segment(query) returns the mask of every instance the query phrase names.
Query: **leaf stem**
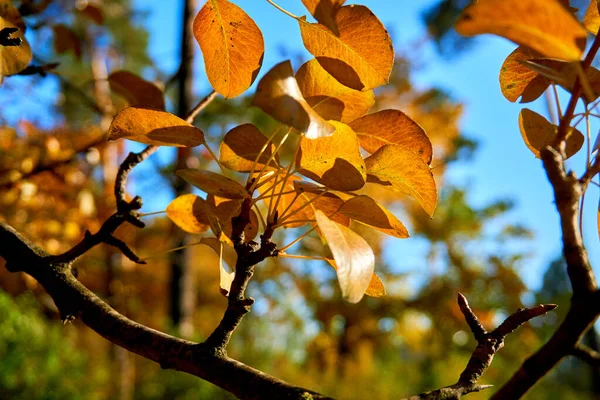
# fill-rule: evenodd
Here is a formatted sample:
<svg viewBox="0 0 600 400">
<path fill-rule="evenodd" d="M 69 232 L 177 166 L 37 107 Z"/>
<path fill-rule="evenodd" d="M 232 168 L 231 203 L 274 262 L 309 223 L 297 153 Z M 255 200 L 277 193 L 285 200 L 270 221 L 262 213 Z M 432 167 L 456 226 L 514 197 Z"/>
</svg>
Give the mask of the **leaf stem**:
<svg viewBox="0 0 600 400">
<path fill-rule="evenodd" d="M 155 215 L 162 214 L 166 212 L 164 209 L 163 211 L 159 211 L 146 213 L 141 213 L 140 212 L 139 217 L 145 217 Z"/>
<path fill-rule="evenodd" d="M 320 257 L 310 256 L 298 255 L 290 254 L 279 252 L 278 257 L 295 259 L 299 259 L 318 260 L 327 261 L 327 257 Z"/>
<path fill-rule="evenodd" d="M 301 20 L 301 18 L 295 15 L 284 9 L 271 0 L 267 0 L 267 2 L 285 14 L 299 21 Z"/>
</svg>

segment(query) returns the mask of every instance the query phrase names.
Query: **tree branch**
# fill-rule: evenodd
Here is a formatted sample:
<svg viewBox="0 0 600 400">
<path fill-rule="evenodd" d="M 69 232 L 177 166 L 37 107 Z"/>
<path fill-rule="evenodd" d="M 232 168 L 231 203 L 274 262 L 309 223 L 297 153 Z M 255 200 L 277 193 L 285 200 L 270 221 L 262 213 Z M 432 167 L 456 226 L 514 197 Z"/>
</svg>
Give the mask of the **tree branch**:
<svg viewBox="0 0 600 400">
<path fill-rule="evenodd" d="M 573 350 L 572 349 L 571 355 L 575 356 L 586 362 L 592 366 L 596 367 L 600 367 L 600 352 L 594 350 L 582 344 L 577 344 Z"/>
</svg>

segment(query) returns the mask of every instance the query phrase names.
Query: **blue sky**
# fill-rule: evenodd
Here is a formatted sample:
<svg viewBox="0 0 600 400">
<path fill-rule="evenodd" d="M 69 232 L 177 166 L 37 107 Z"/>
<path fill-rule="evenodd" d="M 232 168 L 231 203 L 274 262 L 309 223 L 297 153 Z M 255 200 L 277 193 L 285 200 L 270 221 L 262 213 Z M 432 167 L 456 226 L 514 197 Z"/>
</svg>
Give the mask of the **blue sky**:
<svg viewBox="0 0 600 400">
<path fill-rule="evenodd" d="M 470 199 L 477 206 L 496 199 L 510 198 L 516 200 L 516 208 L 507 218 L 520 223 L 535 231 L 535 239 L 530 249 L 535 255 L 523 267 L 521 273 L 530 287 L 535 288 L 540 284 L 542 275 L 549 262 L 560 253 L 560 234 L 557 214 L 553 204 L 552 192 L 540 163 L 524 145 L 518 129 L 517 118 L 522 105 L 509 103 L 501 94 L 498 82 L 498 73 L 503 60 L 517 46 L 503 39 L 487 36 L 479 39 L 471 49 L 451 60 L 446 60 L 437 55 L 431 43 L 421 46 L 415 56 L 424 66 L 415 77 L 417 87 L 438 86 L 447 90 L 455 98 L 465 104 L 465 114 L 461 122 L 463 131 L 481 142 L 474 162 L 455 167 L 450 173 L 450 182 L 470 187 Z M 311 55 L 303 48 L 297 23 L 262 0 L 235 0 L 257 23 L 265 36 L 266 51 L 261 75 L 287 56 L 293 58 L 299 53 L 307 58 Z M 181 1 L 147 0 L 135 0 L 136 7 L 149 11 L 147 23 L 151 36 L 151 54 L 160 68 L 166 71 L 175 71 L 178 64 L 178 43 L 181 9 Z M 410 54 L 412 44 L 425 36 L 426 31 L 421 19 L 421 12 L 436 1 L 363 0 L 361 4 L 367 5 L 382 21 L 391 33 L 397 51 Z M 593 186 L 588 193 L 585 210 L 584 236 L 593 263 L 600 264 L 600 253 L 596 223 L 596 208 L 598 204 L 598 190 Z M 200 51 L 196 55 L 195 93 L 200 97 L 209 92 L 210 88 L 204 74 Z M 281 0 L 277 3 L 296 15 L 307 14 L 300 0 Z M 402 253 L 413 245 L 409 240 L 394 242 L 394 252 Z M 542 99 L 526 106 L 546 115 L 546 106 Z M 585 161 L 583 157 L 576 157 L 568 164 L 580 172 Z M 197 9 L 205 2 L 199 0 Z"/>
</svg>

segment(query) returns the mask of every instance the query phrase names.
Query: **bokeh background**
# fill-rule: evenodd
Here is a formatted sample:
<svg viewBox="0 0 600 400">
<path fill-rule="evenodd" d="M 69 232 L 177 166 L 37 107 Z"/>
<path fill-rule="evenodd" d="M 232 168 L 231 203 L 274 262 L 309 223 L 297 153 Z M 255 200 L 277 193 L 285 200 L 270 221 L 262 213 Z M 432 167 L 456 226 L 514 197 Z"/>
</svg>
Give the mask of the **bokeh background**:
<svg viewBox="0 0 600 400">
<path fill-rule="evenodd" d="M 485 326 L 492 328 L 517 308 L 550 301 L 560 306 L 556 312 L 532 322 L 511 336 L 480 383 L 502 385 L 526 358 L 552 334 L 568 306 L 570 289 L 561 257 L 558 218 L 541 164 L 526 147 L 519 134 L 517 118 L 521 105 L 509 103 L 500 93 L 497 74 L 504 59 L 516 46 L 508 41 L 490 37 L 468 40 L 457 36 L 451 25 L 468 0 L 363 0 L 392 34 L 397 59 L 390 84 L 378 90 L 375 109 L 400 108 L 424 127 L 435 145 L 434 171 L 441 191 L 438 209 L 432 221 L 413 202 L 382 191 L 373 194 L 392 209 L 409 228 L 411 239 L 387 238 L 364 227 L 356 227 L 377 252 L 376 270 L 386 284 L 387 296 L 353 305 L 342 302 L 333 270 L 323 261 L 276 259 L 260 265 L 248 292 L 258 301 L 232 340 L 230 355 L 283 379 L 344 399 L 395 398 L 455 383 L 475 344 L 455 302 L 458 290 L 466 295 Z M 0 178 L 81 148 L 102 135 L 114 112 L 127 104 L 108 90 L 106 75 L 122 68 L 159 84 L 165 91 L 169 111 L 181 110 L 180 85 L 190 92 L 194 102 L 211 92 L 197 44 L 192 42 L 191 74 L 180 74 L 183 13 L 186 3 L 197 13 L 203 0 L 53 0 L 41 14 L 25 18 L 37 66 L 57 61 L 60 65 L 46 76 L 32 75 L 6 78 L 0 90 Z M 64 327 L 51 300 L 31 278 L 0 269 L 0 399 L 228 399 L 232 396 L 194 377 L 166 370 L 110 344 L 77 321 Z M 219 321 L 227 301 L 219 294 L 217 257 L 205 246 L 193 246 L 181 252 L 167 252 L 182 242 L 193 243 L 198 238 L 184 237 L 161 213 L 146 217 L 148 229 L 121 228 L 118 233 L 149 264 L 136 266 L 109 247 L 98 247 L 78 263 L 79 277 L 87 286 L 128 317 L 155 328 L 195 340 L 205 339 Z M 76 243 L 87 229 L 95 231 L 114 208 L 112 185 L 119 162 L 138 145 L 119 142 L 99 145 L 78 154 L 71 162 L 15 183 L 0 185 L 0 217 L 51 252 L 60 253 Z M 283 59 L 291 59 L 296 69 L 311 57 L 302 44 L 297 23 L 264 1 L 234 0 L 260 25 L 267 48 L 260 76 Z M 181 154 L 165 147 L 133 173 L 128 191 L 143 196 L 145 213 L 161 212 L 182 188 L 173 178 Z M 571 399 L 600 398 L 600 371 L 569 357 L 528 395 L 533 399 Z M 265 134 L 276 130 L 275 122 L 249 104 L 252 87 L 246 96 L 227 101 L 218 97 L 196 121 L 215 149 L 226 131 L 240 122 L 254 122 Z M 592 263 L 600 261 L 597 221 L 598 189 L 592 186 L 586 198 L 582 228 Z M 307 239 L 292 249 L 295 254 L 325 255 L 319 239 Z M 189 167 L 214 168 L 207 154 L 200 148 L 183 161 Z M 306 14 L 300 0 L 281 0 L 277 3 L 296 15 Z M 545 98 L 527 106 L 551 118 Z M 293 230 L 278 235 L 278 243 L 288 243 L 299 233 Z M 573 157 L 569 165 L 580 172 L 585 157 Z M 594 329 L 585 338 L 597 350 L 598 338 Z M 571 5 L 585 11 L 588 1 L 571 1 Z M 489 398 L 492 390 L 469 397 Z"/>
</svg>

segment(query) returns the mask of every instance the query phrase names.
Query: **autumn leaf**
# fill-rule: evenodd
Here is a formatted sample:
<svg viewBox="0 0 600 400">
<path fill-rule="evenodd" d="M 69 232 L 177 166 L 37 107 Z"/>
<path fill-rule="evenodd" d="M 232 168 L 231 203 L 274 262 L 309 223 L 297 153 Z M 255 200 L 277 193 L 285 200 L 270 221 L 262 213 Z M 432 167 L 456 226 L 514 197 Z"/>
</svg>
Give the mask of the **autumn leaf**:
<svg viewBox="0 0 600 400">
<path fill-rule="evenodd" d="M 192 194 L 185 194 L 174 199 L 166 208 L 166 213 L 170 220 L 183 230 L 189 233 L 197 234 L 205 232 L 210 228 L 205 201 L 201 198 Z"/>
<path fill-rule="evenodd" d="M 317 60 L 313 59 L 302 65 L 295 75 L 300 89 L 304 97 L 313 110 L 327 120 L 334 120 L 347 123 L 365 115 L 375 102 L 373 90 L 361 91 L 355 90 L 341 84 L 331 75 L 321 67 Z"/>
<path fill-rule="evenodd" d="M 361 300 L 371 281 L 374 270 L 375 257 L 373 251 L 365 240 L 355 232 L 331 220 L 321 211 L 317 211 L 315 215 L 318 226 L 330 249 L 335 261 L 338 280 L 344 300 L 352 303 L 356 303 Z"/>
<path fill-rule="evenodd" d="M 204 135 L 202 131 L 176 116 L 170 113 L 164 111 L 136 106 L 131 106 L 119 112 L 112 122 L 108 132 L 108 140 L 127 139 L 146 144 L 163 146 L 194 147 L 204 143 Z"/>
<path fill-rule="evenodd" d="M 365 292 L 365 295 L 376 298 L 386 296 L 385 286 L 380 278 L 377 274 L 373 273 L 370 283 Z M 331 259 L 326 259 L 327 263 L 331 266 L 337 271 L 337 266 L 335 260 Z"/>
<path fill-rule="evenodd" d="M 331 135 L 336 129 L 326 121 L 309 106 L 302 94 L 293 73 L 290 61 L 284 61 L 274 67 L 259 81 L 255 95 L 252 101 L 252 105 L 257 106 L 277 120 L 304 133 L 306 138 L 313 139 Z"/>
<path fill-rule="evenodd" d="M 66 26 L 62 24 L 57 24 L 52 27 L 53 32 L 54 36 L 54 48 L 57 54 L 62 54 L 72 50 L 76 58 L 81 59 L 81 43 L 78 37 L 73 30 Z"/>
<path fill-rule="evenodd" d="M 193 24 L 194 35 L 202 51 L 207 75 L 212 87 L 226 98 L 236 97 L 249 88 L 257 76 L 262 64 L 264 52 L 264 41 L 261 31 L 255 23 L 241 8 L 227 0 L 208 0 L 196 17 Z"/>
<path fill-rule="evenodd" d="M 253 169 L 258 170 L 262 169 L 268 162 L 271 167 L 276 168 L 279 166 L 279 158 L 277 154 L 271 157 L 275 150 L 275 145 L 271 142 L 252 124 L 243 124 L 232 129 L 226 134 L 220 146 L 220 155 L 219 160 L 222 165 L 232 170 L 239 172 L 249 172 Z M 254 163 L 258 158 L 258 163 Z"/>
<path fill-rule="evenodd" d="M 209 194 L 206 201 L 207 207 L 209 214 L 209 223 L 214 234 L 219 237 L 223 234 L 229 239 L 224 241 L 230 244 L 232 233 L 232 219 L 240 214 L 242 204 L 242 200 L 233 200 Z M 258 218 L 254 210 L 250 210 L 249 214 L 250 218 L 249 222 L 244 228 L 244 238 L 247 243 L 255 238 L 258 233 Z"/>
<path fill-rule="evenodd" d="M 358 138 L 352 129 L 343 123 L 332 121 L 328 121 L 337 129 L 332 136 L 312 140 L 301 138 L 299 151 L 296 160 L 296 164 L 299 173 L 312 179 L 334 190 L 352 191 L 362 188 L 366 181 L 366 172 L 365 165 L 360 153 Z"/>
<path fill-rule="evenodd" d="M 500 85 L 502 93 L 509 101 L 514 102 L 520 97 L 522 103 L 530 102 L 540 97 L 548 87 L 550 83 L 547 79 L 537 73 L 522 62 L 540 58 L 542 54 L 523 46 L 519 46 L 507 57 L 502 66 L 499 77 Z"/>
<path fill-rule="evenodd" d="M 415 198 L 427 213 L 432 216 L 437 204 L 437 190 L 433 175 L 428 165 L 424 162 L 420 156 L 410 150 L 400 146 L 392 145 L 387 145 L 382 147 L 376 152 L 365 160 L 367 171 L 367 178 L 369 182 L 388 187 L 392 190 L 407 194 Z"/>
<path fill-rule="evenodd" d="M 540 0 L 480 0 L 466 7 L 455 26 L 459 33 L 468 36 L 483 34 L 493 34 L 498 35 L 535 50 L 547 57 L 570 61 L 577 61 L 581 58 L 585 45 L 587 33 L 583 27 L 571 13 L 562 5 L 556 1 Z"/>
<path fill-rule="evenodd" d="M 302 0 L 302 2 L 307 9 L 317 21 L 331 30 L 334 34 L 339 35 L 339 32 L 335 18 L 338 11 L 346 0 Z"/>
<path fill-rule="evenodd" d="M 128 71 L 116 71 L 109 75 L 108 80 L 111 90 L 125 98 L 129 105 L 138 105 L 163 110 L 165 109 L 165 105 L 163 92 L 155 85 Z"/>
<path fill-rule="evenodd" d="M 10 36 L 10 38 L 21 40 L 21 44 L 17 46 L 0 46 L 0 83 L 2 76 L 9 76 L 17 74 L 26 68 L 32 60 L 32 52 L 29 44 L 24 36 L 25 30 L 25 25 L 18 10 L 12 4 L 10 0 L 0 0 L 0 30 L 7 28 L 11 28 L 15 30 Z"/>
<path fill-rule="evenodd" d="M 339 210 L 341 214 L 345 215 L 354 220 L 374 228 L 386 234 L 400 238 L 405 238 L 409 237 L 406 227 L 390 212 L 384 207 L 368 196 L 364 195 L 360 195 L 347 200 Z"/>
<path fill-rule="evenodd" d="M 585 15 L 583 19 L 583 24 L 586 29 L 596 36 L 600 27 L 600 18 L 599 5 L 597 0 L 591 0 L 587 9 Z"/>
<path fill-rule="evenodd" d="M 102 10 L 100 8 L 86 2 L 84 7 L 84 8 L 80 10 L 82 14 L 99 25 L 102 25 L 104 21 L 104 14 Z"/>
<path fill-rule="evenodd" d="M 526 108 L 521 111 L 519 118 L 519 126 L 521 133 L 526 145 L 533 153 L 535 157 L 540 158 L 540 151 L 552 143 L 558 131 L 558 127 L 552 124 L 539 114 Z M 566 146 L 566 157 L 568 158 L 577 153 L 584 143 L 584 137 L 582 133 L 571 127 L 571 132 L 567 135 Z"/>
<path fill-rule="evenodd" d="M 344 85 L 357 90 L 369 90 L 388 83 L 394 60 L 394 52 L 390 36 L 381 22 L 367 7 L 358 5 L 342 6 L 337 13 L 335 19 L 339 34 L 338 36 L 326 26 L 321 24 L 312 24 L 299 19 L 300 28 L 303 42 L 307 50 L 314 55 L 323 68 Z"/>
<path fill-rule="evenodd" d="M 219 256 L 219 288 L 222 295 L 227 297 L 230 291 L 231 285 L 235 276 L 235 266 L 237 262 L 237 254 L 231 247 L 225 246 L 217 238 L 202 238 L 200 244 L 208 246 Z"/>
<path fill-rule="evenodd" d="M 243 199 L 249 197 L 248 191 L 241 184 L 236 181 L 219 174 L 207 170 L 191 169 L 183 169 L 177 171 L 177 175 L 180 176 L 189 183 L 207 193 L 227 199 Z"/>
<path fill-rule="evenodd" d="M 350 127 L 355 131 L 359 139 L 361 147 L 372 154 L 385 145 L 399 145 L 409 149 L 415 153 L 420 155 L 427 164 L 430 164 L 432 159 L 432 145 L 424 130 L 418 124 L 405 114 L 398 110 L 384 110 L 367 115 L 350 123 Z"/>
</svg>

